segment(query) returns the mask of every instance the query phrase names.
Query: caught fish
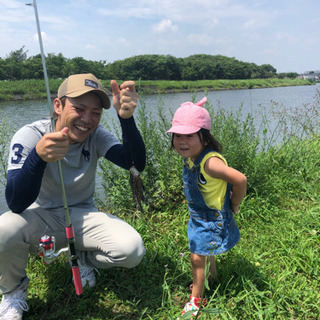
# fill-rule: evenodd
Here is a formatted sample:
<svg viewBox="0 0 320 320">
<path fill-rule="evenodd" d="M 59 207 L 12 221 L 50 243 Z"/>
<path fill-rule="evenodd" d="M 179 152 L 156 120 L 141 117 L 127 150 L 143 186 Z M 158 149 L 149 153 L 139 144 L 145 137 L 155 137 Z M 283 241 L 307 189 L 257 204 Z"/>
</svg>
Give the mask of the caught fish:
<svg viewBox="0 0 320 320">
<path fill-rule="evenodd" d="M 133 165 L 129 170 L 130 174 L 130 178 L 129 180 L 130 184 L 133 194 L 134 198 L 136 201 L 138 210 L 141 212 L 143 212 L 142 203 L 144 201 L 143 188 L 142 180 L 140 176 L 139 172 Z"/>
</svg>

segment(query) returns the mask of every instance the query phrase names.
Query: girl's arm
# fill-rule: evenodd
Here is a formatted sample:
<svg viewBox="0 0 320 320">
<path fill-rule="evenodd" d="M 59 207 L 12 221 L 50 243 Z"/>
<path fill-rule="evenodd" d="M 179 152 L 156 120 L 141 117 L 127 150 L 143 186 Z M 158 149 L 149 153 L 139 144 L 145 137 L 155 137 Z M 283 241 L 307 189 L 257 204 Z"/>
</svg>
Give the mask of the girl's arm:
<svg viewBox="0 0 320 320">
<path fill-rule="evenodd" d="M 231 202 L 230 206 L 232 211 L 237 214 L 239 210 L 240 204 L 246 193 L 247 181 L 246 176 L 237 170 L 233 168 L 227 166 L 220 158 L 216 157 L 210 157 L 206 162 L 204 168 L 206 173 L 211 177 L 217 179 L 225 180 L 232 185 Z"/>
</svg>

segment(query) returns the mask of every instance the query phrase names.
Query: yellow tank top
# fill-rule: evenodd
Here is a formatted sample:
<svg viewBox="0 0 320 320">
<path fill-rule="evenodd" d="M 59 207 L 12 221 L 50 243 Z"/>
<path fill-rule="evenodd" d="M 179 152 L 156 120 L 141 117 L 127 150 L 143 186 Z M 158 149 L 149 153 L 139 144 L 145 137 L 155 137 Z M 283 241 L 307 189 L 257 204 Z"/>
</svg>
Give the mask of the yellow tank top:
<svg viewBox="0 0 320 320">
<path fill-rule="evenodd" d="M 222 155 L 216 152 L 209 152 L 203 159 L 200 164 L 200 172 L 202 176 L 198 181 L 198 185 L 201 192 L 208 207 L 220 210 L 222 209 L 224 202 L 225 195 L 227 187 L 227 183 L 225 180 L 217 179 L 211 177 L 204 171 L 204 166 L 207 160 L 212 157 L 217 157 L 223 161 L 227 166 L 227 162 Z M 193 161 L 188 157 L 187 161 L 189 168 L 192 168 L 194 165 Z"/>
</svg>

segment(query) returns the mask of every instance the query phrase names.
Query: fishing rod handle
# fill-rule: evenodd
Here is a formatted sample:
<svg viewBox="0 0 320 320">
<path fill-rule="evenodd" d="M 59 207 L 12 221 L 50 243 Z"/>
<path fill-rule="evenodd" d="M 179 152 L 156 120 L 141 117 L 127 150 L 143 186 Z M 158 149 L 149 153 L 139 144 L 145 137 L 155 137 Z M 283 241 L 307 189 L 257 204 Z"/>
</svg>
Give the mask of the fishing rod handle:
<svg viewBox="0 0 320 320">
<path fill-rule="evenodd" d="M 81 280 L 80 271 L 79 269 L 75 247 L 74 234 L 73 227 L 70 223 L 70 225 L 66 226 L 66 234 L 68 241 L 69 252 L 71 261 L 72 269 L 73 276 L 76 293 L 78 296 L 82 295 L 83 291 L 82 283 Z"/>
<path fill-rule="evenodd" d="M 79 266 L 73 267 L 75 266 L 72 266 L 72 270 L 74 282 L 76 294 L 79 296 L 81 296 L 83 292 L 83 289 L 81 279 L 80 273 Z"/>
</svg>

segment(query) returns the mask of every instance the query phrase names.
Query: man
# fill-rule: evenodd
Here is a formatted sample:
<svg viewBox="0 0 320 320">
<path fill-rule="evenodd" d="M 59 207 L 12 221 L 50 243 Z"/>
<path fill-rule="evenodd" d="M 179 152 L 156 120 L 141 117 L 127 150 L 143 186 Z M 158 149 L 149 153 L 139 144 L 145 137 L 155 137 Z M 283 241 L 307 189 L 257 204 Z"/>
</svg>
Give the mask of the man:
<svg viewBox="0 0 320 320">
<path fill-rule="evenodd" d="M 111 81 L 114 107 L 117 111 L 122 130 L 123 144 L 100 125 L 102 110 L 110 108 L 110 100 L 98 79 L 93 74 L 76 74 L 69 77 L 59 87 L 58 96 L 54 101 L 55 128 L 51 131 L 51 120 L 44 119 L 22 127 L 11 140 L 6 190 L 6 199 L 10 211 L 0 215 L 0 293 L 2 297 L 0 308 L 0 320 L 22 319 L 22 312 L 29 310 L 26 301 L 29 280 L 26 274 L 29 253 L 36 254 L 39 246 L 39 239 L 46 234 L 56 237 L 56 249 L 68 246 L 65 231 L 66 224 L 63 207 L 63 201 L 57 161 L 61 161 L 64 182 L 69 209 L 76 240 L 75 245 L 79 261 L 82 284 L 92 287 L 96 282 L 94 269 L 118 266 L 129 268 L 136 266 L 141 260 L 145 252 L 143 242 L 139 234 L 130 226 L 122 220 L 112 215 L 98 211 L 93 202 L 93 196 L 95 188 L 95 177 L 98 158 L 103 157 L 127 170 L 134 164 L 140 172 L 144 169 L 146 156 L 144 143 L 134 121 L 133 114 L 137 104 L 138 97 L 134 81 L 126 81 L 119 87 L 116 81 Z"/>
</svg>

